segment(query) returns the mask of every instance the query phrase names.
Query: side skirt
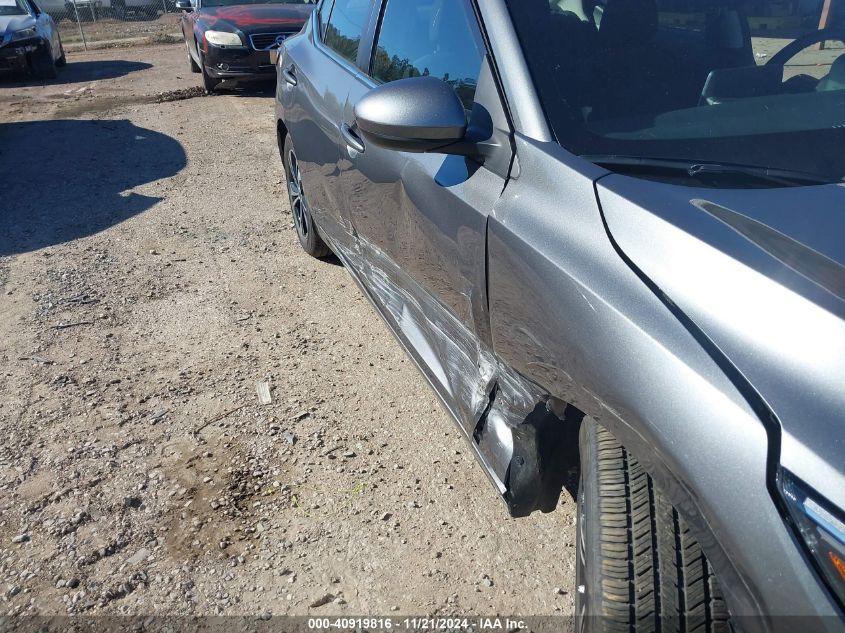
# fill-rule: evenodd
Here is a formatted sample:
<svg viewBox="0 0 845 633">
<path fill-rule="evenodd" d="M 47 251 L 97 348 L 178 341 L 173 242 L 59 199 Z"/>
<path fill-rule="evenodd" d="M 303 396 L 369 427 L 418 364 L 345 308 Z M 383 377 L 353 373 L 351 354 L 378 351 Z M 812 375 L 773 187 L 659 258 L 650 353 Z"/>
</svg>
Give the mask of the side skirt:
<svg viewBox="0 0 845 633">
<path fill-rule="evenodd" d="M 377 248 L 356 238 L 350 250 L 320 232 L 408 355 L 423 375 L 472 448 L 474 455 L 513 517 L 524 517 L 535 511 L 549 512 L 556 508 L 561 490 L 566 482 L 573 452 L 577 463 L 577 434 L 583 414 L 548 395 L 539 387 L 499 361 L 491 350 L 484 349 L 473 333 Z"/>
</svg>

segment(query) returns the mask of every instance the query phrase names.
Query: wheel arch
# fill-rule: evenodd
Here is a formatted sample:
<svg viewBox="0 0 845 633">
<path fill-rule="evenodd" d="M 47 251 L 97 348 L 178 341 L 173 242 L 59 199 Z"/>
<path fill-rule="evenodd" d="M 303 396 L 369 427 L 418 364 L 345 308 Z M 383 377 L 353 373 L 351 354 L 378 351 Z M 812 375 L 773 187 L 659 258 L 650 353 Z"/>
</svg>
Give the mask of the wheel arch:
<svg viewBox="0 0 845 633">
<path fill-rule="evenodd" d="M 767 485 L 770 441 L 765 424 L 731 378 L 687 328 L 616 252 L 604 226 L 594 186 L 603 170 L 569 154 L 558 145 L 515 136 L 520 173 L 509 181 L 488 223 L 488 281 L 491 328 L 495 355 L 508 367 L 538 387 L 539 392 L 588 416 L 607 429 L 633 454 L 689 524 L 719 576 L 731 611 L 742 614 L 778 612 L 795 603 L 781 587 L 772 591 L 759 561 L 770 561 L 773 543 L 784 553 L 777 563 L 785 576 L 802 577 L 805 573 L 801 554 L 772 499 Z M 578 465 L 578 457 L 569 451 L 570 467 Z"/>
<path fill-rule="evenodd" d="M 277 140 L 277 144 L 279 151 L 280 156 L 284 161 L 284 145 L 285 139 L 289 133 L 287 126 L 281 118 L 277 118 L 276 132 Z"/>
</svg>

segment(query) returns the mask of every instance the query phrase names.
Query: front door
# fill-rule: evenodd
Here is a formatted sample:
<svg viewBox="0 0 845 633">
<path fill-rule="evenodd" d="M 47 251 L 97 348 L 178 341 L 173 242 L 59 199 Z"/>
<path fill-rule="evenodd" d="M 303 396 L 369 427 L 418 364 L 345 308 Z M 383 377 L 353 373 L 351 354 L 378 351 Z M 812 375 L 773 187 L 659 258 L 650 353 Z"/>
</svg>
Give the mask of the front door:
<svg viewBox="0 0 845 633">
<path fill-rule="evenodd" d="M 342 121 L 340 150 L 343 188 L 365 267 L 361 272 L 377 305 L 411 351 L 433 385 L 467 431 L 471 431 L 486 404 L 491 373 L 485 270 L 485 246 L 487 218 L 503 189 L 512 153 L 509 141 L 498 149 L 504 156 L 494 157 L 483 165 L 462 156 L 405 153 L 366 144 L 354 130 L 354 105 L 374 86 L 404 78 L 425 75 L 441 78 L 455 88 L 467 111 L 471 124 L 490 125 L 491 110 L 501 111 L 480 30 L 469 0 L 386 0 L 368 74 L 359 76 L 350 87 Z M 486 100 L 493 95 L 497 103 L 478 103 L 477 97 L 483 93 Z"/>
</svg>

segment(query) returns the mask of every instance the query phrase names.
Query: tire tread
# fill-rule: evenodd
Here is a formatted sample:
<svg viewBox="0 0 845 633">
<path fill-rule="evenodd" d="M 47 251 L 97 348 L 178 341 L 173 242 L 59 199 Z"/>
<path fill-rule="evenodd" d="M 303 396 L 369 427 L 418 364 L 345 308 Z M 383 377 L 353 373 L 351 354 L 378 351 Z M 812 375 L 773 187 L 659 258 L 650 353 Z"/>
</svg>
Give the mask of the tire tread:
<svg viewBox="0 0 845 633">
<path fill-rule="evenodd" d="M 643 467 L 606 429 L 595 425 L 595 466 L 597 473 L 599 517 L 598 521 L 600 557 L 599 582 L 601 596 L 596 597 L 599 616 L 588 629 L 610 633 L 726 633 L 730 631 L 727 611 L 714 573 L 685 520 L 656 486 Z"/>
</svg>

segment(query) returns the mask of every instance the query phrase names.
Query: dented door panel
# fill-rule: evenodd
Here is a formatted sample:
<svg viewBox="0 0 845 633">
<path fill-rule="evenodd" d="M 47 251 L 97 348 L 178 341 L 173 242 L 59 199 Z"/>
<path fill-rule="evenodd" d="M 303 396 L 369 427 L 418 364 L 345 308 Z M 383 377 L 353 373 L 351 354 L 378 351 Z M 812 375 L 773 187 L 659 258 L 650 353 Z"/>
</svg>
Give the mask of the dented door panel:
<svg viewBox="0 0 845 633">
<path fill-rule="evenodd" d="M 504 186 L 504 178 L 463 157 L 438 154 L 412 154 L 382 148 L 369 144 L 363 153 L 358 153 L 341 141 L 341 182 L 355 232 L 363 244 L 373 244 L 391 262 L 402 269 L 436 300 L 439 310 L 446 310 L 482 339 L 489 347 L 489 330 L 486 308 L 485 234 L 487 217 Z M 346 123 L 354 121 L 354 106 L 375 84 L 361 76 L 351 89 L 344 116 Z"/>
<path fill-rule="evenodd" d="M 477 458 L 513 516 L 524 516 L 538 509 L 549 511 L 554 508 L 560 488 L 558 475 L 538 462 L 541 444 L 554 445 L 556 434 L 561 432 L 560 411 L 555 409 L 544 391 L 500 362 L 479 337 L 373 243 L 359 238 L 354 248 L 339 248 L 336 252 L 389 327 L 428 381 L 469 442 Z"/>
</svg>

